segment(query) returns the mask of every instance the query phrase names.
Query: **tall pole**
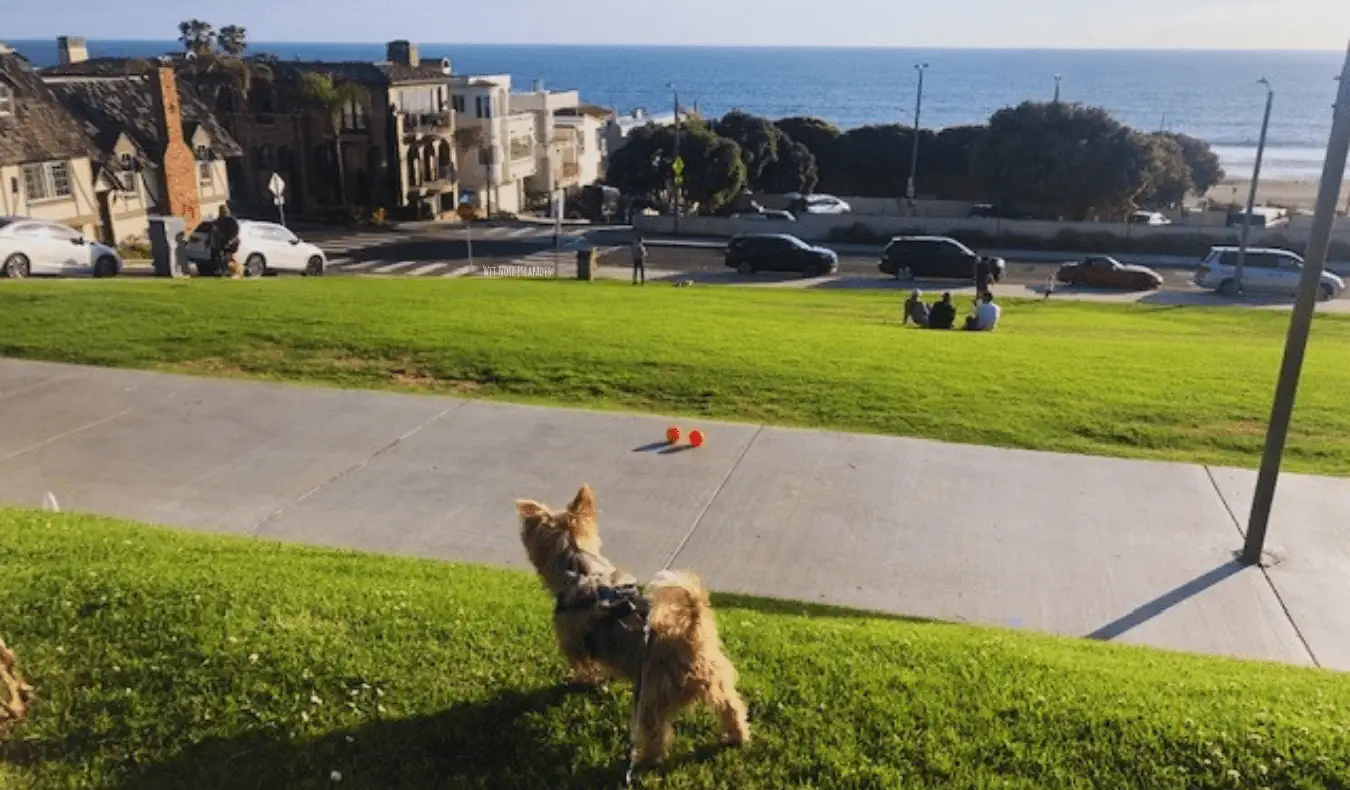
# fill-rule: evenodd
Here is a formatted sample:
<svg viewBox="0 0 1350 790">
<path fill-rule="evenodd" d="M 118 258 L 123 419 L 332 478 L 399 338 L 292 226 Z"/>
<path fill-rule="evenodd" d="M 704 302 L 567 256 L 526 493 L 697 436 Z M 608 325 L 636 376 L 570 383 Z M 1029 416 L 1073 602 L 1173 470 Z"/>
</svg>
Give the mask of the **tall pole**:
<svg viewBox="0 0 1350 790">
<path fill-rule="evenodd" d="M 915 69 L 918 73 L 918 84 L 916 98 L 916 105 L 910 168 L 907 184 L 906 195 L 912 206 L 916 195 L 915 179 L 917 166 L 919 141 L 920 119 L 922 100 L 924 72 L 929 67 L 927 63 L 915 64 Z"/>
<path fill-rule="evenodd" d="M 1062 77 L 1058 74 L 1054 74 L 1054 81 L 1055 85 L 1054 90 L 1054 98 L 1053 100 L 1056 104 L 1060 102 L 1060 85 Z"/>
<path fill-rule="evenodd" d="M 680 231 L 681 199 L 682 191 L 682 178 L 681 174 L 672 173 L 672 185 L 674 189 L 674 203 L 673 234 L 678 235 Z M 668 85 L 672 91 L 674 99 L 675 132 L 674 139 L 674 160 L 680 160 L 680 150 L 682 123 L 680 113 L 680 103 L 677 89 L 673 85 Z"/>
<path fill-rule="evenodd" d="M 1267 79 L 1263 77 L 1257 82 L 1266 86 L 1267 96 L 1263 120 L 1248 197 L 1235 269 L 1235 282 L 1238 295 L 1244 293 L 1244 265 L 1257 193 L 1260 173 L 1273 100 L 1273 91 Z"/>
<path fill-rule="evenodd" d="M 1350 47 L 1342 71 L 1329 142 L 1296 303 L 1294 307 L 1273 403 L 1263 456 L 1255 490 L 1241 559 L 1244 564 L 1257 564 L 1261 559 L 1286 439 L 1316 301 L 1319 296 L 1322 276 L 1350 145 Z"/>
</svg>

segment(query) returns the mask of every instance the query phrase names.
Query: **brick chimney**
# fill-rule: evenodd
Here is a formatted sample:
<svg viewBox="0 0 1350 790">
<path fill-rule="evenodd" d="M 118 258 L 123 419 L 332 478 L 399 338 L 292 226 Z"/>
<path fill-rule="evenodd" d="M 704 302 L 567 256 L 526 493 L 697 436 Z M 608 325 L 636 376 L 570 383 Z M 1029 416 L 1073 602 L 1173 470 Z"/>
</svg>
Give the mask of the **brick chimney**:
<svg viewBox="0 0 1350 790">
<path fill-rule="evenodd" d="M 158 136 L 163 146 L 160 165 L 161 212 L 184 218 L 190 231 L 201 220 L 201 214 L 196 157 L 184 139 L 179 98 L 174 70 L 170 67 L 162 66 L 151 72 L 150 79 Z"/>
<path fill-rule="evenodd" d="M 387 60 L 392 63 L 417 68 L 420 64 L 420 56 L 418 46 L 406 40 L 398 40 L 387 43 Z"/>
<path fill-rule="evenodd" d="M 57 38 L 60 65 L 65 66 L 86 62 L 89 57 L 85 39 L 81 37 L 61 36 Z"/>
</svg>

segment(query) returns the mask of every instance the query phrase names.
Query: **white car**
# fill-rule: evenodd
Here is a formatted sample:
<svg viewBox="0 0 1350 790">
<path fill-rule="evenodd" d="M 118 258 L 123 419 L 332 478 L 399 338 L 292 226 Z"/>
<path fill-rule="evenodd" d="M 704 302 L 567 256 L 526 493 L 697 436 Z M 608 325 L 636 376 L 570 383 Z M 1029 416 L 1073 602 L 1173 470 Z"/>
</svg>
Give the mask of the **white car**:
<svg viewBox="0 0 1350 790">
<path fill-rule="evenodd" d="M 1297 254 L 1287 250 L 1271 248 L 1248 248 L 1244 259 L 1243 292 L 1251 294 L 1280 294 L 1289 296 L 1297 293 L 1302 275 L 1303 259 Z M 1236 267 L 1239 248 L 1228 246 L 1212 247 L 1195 274 L 1194 281 L 1197 286 L 1228 295 L 1237 294 Z M 1333 273 L 1323 271 L 1317 296 L 1323 300 L 1340 297 L 1345 288 L 1343 280 Z"/>
<path fill-rule="evenodd" d="M 1158 212 L 1148 211 L 1136 211 L 1131 214 L 1129 220 L 1129 224 L 1135 224 L 1151 226 L 1166 226 L 1172 224 L 1170 219 Z"/>
<path fill-rule="evenodd" d="M 301 240 L 287 228 L 275 223 L 251 220 L 239 220 L 239 247 L 234 257 L 244 268 L 245 277 L 258 277 L 268 273 L 295 272 L 310 276 L 322 276 L 327 266 L 325 253 L 319 247 Z M 187 246 L 187 255 L 190 261 L 196 264 L 200 275 L 207 276 L 222 274 L 213 270 L 209 247 L 209 236 L 213 221 L 205 221 L 194 230 Z"/>
<path fill-rule="evenodd" d="M 0 276 L 12 279 L 19 279 L 32 275 L 92 275 L 96 277 L 114 277 L 123 270 L 123 262 L 115 249 L 99 243 L 88 241 L 80 232 L 60 223 L 23 217 L 0 217 Z"/>
<path fill-rule="evenodd" d="M 839 215 L 851 213 L 851 206 L 846 202 L 831 195 L 809 195 L 805 199 L 805 213 L 811 214 L 834 215 Z"/>
</svg>

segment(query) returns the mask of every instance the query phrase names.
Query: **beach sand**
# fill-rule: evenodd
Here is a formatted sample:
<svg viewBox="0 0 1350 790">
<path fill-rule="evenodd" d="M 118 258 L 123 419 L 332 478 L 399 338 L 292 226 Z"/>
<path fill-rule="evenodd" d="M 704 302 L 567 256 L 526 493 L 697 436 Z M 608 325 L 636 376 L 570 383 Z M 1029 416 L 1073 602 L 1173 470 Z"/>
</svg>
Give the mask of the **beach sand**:
<svg viewBox="0 0 1350 790">
<path fill-rule="evenodd" d="M 1282 181 L 1278 180 L 1267 181 L 1263 179 L 1258 185 L 1257 204 L 1279 206 L 1293 210 L 1304 210 L 1310 212 L 1314 209 L 1320 182 L 1313 180 Z M 1227 179 L 1219 185 L 1211 189 L 1207 195 L 1212 204 L 1236 204 L 1244 207 L 1248 196 L 1250 179 Z M 1350 181 L 1343 183 L 1338 208 L 1342 211 L 1350 210 Z"/>
</svg>

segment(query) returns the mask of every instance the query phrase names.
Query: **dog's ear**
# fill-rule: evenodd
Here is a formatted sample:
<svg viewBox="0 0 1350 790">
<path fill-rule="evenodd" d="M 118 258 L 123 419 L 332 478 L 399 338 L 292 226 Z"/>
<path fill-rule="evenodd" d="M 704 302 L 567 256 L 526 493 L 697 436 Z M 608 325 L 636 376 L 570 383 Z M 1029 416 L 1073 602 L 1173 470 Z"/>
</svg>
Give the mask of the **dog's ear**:
<svg viewBox="0 0 1350 790">
<path fill-rule="evenodd" d="M 549 515 L 548 509 L 538 502 L 527 500 L 517 500 L 516 507 L 520 518 L 525 519 L 540 518 Z"/>
<path fill-rule="evenodd" d="M 583 485 L 570 505 L 568 509 L 571 514 L 585 518 L 595 518 L 597 511 L 595 499 L 594 495 L 589 485 Z"/>
</svg>

